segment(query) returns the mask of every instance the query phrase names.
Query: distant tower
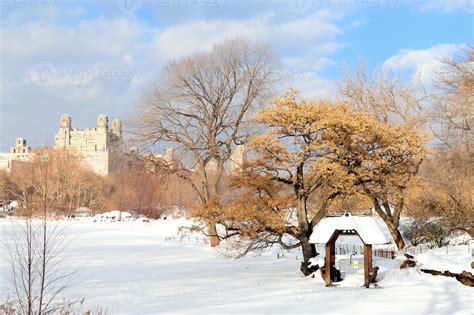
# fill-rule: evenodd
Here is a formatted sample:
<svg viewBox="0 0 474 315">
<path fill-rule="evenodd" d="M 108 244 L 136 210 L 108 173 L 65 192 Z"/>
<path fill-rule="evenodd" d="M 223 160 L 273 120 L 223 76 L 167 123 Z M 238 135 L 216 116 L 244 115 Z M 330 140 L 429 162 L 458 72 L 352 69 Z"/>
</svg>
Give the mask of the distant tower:
<svg viewBox="0 0 474 315">
<path fill-rule="evenodd" d="M 129 150 L 129 155 L 138 155 L 139 153 L 139 151 L 137 147 L 130 147 Z"/>
<path fill-rule="evenodd" d="M 25 153 L 31 153 L 31 148 L 27 146 L 26 139 L 21 138 L 17 138 L 16 141 L 15 146 L 10 148 L 10 153 L 16 153 L 14 154 Z"/>
<path fill-rule="evenodd" d="M 70 138 L 72 126 L 71 117 L 66 113 L 61 116 L 60 123 L 60 129 L 57 135 L 56 136 L 56 146 L 63 148 L 67 147 L 70 143 Z"/>
<path fill-rule="evenodd" d="M 174 158 L 174 149 L 172 148 L 167 148 L 166 151 L 164 158 L 165 161 L 170 165 L 172 165 Z"/>
<path fill-rule="evenodd" d="M 26 146 L 26 139 L 21 138 L 17 138 L 16 141 L 16 147 L 19 147 Z"/>
<path fill-rule="evenodd" d="M 60 122 L 60 128 L 65 129 L 71 130 L 71 117 L 67 114 L 66 113 L 62 115 Z"/>
<path fill-rule="evenodd" d="M 120 140 L 122 137 L 122 124 L 121 120 L 118 119 L 114 119 L 112 122 L 112 134 L 117 138 L 115 139 Z"/>
<path fill-rule="evenodd" d="M 97 123 L 97 128 L 103 128 L 108 129 L 108 118 L 105 114 L 101 114 L 98 116 Z"/>
<path fill-rule="evenodd" d="M 243 145 L 237 145 L 235 149 L 230 158 L 230 167 L 231 173 L 234 173 L 240 171 L 244 162 L 245 158 L 245 146 Z"/>
</svg>

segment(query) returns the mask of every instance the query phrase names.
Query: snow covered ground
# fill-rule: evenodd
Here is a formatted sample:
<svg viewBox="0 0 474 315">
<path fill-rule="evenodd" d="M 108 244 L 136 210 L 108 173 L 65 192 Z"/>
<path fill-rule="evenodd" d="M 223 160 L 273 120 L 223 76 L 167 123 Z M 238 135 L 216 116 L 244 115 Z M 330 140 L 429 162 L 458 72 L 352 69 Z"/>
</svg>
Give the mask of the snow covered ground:
<svg viewBox="0 0 474 315">
<path fill-rule="evenodd" d="M 80 275 L 81 281 L 67 292 L 70 297 L 85 297 L 84 309 L 98 307 L 107 308 L 110 314 L 369 314 L 474 314 L 474 290 L 450 278 L 420 273 L 416 269 L 399 270 L 399 260 L 377 259 L 376 263 L 380 266 L 378 287 L 363 288 L 363 268 L 352 274 L 348 274 L 340 286 L 326 288 L 318 272 L 314 278 L 304 278 L 298 271 L 301 257 L 298 251 L 285 252 L 283 258 L 277 259 L 277 249 L 257 257 L 248 257 L 237 260 L 228 259 L 206 245 L 201 238 L 194 235 L 182 237 L 178 235 L 179 227 L 190 224 L 187 220 L 133 221 L 123 222 L 93 221 L 93 218 L 60 222 L 67 227 L 68 235 L 72 242 L 66 255 L 68 260 L 81 267 Z M 428 253 L 423 259 L 430 263 L 450 266 L 449 262 L 465 267 L 470 260 L 467 245 L 450 247 L 448 254 L 442 249 Z M 9 219 L 0 219 L 0 236 L 2 240 L 11 226 Z M 0 283 L 0 304 L 11 296 L 4 282 Z M 0 246 L 0 269 L 4 273 L 7 262 L 5 249 Z"/>
</svg>

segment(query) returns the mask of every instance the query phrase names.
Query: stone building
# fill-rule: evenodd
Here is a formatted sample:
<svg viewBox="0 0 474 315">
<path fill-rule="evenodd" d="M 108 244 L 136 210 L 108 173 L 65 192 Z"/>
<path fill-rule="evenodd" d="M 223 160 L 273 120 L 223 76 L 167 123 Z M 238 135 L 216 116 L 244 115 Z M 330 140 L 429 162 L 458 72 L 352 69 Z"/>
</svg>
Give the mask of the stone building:
<svg viewBox="0 0 474 315">
<path fill-rule="evenodd" d="M 15 146 L 11 147 L 9 152 L 5 153 L 0 153 L 0 168 L 9 172 L 13 169 L 15 163 L 28 161 L 32 157 L 31 148 L 27 146 L 26 139 L 21 138 L 17 138 L 16 141 Z"/>
<path fill-rule="evenodd" d="M 245 158 L 246 149 L 244 145 L 237 145 L 230 158 L 230 171 L 231 173 L 235 173 L 241 171 Z"/>
<path fill-rule="evenodd" d="M 173 163 L 177 162 L 173 160 L 175 159 L 174 155 L 174 149 L 170 147 L 166 149 L 166 153 L 164 155 L 162 154 L 153 154 L 155 159 L 160 159 L 170 166 L 173 166 Z"/>
<path fill-rule="evenodd" d="M 123 151 L 122 136 L 122 122 L 118 119 L 113 119 L 110 128 L 108 118 L 105 114 L 98 115 L 96 127 L 83 129 L 73 128 L 71 118 L 67 113 L 61 117 L 59 129 L 55 136 L 54 148 L 58 149 L 71 150 L 77 153 L 82 162 L 99 175 L 108 175 L 111 171 L 122 168 L 127 156 L 140 156 L 139 150 L 134 147 L 130 147 L 128 155 Z M 14 161 L 23 162 L 27 161 L 31 158 L 32 154 L 31 148 L 26 145 L 26 140 L 22 138 L 18 138 L 14 147 L 12 147 L 8 153 L 0 153 L 0 169 L 11 171 Z M 242 145 L 238 145 L 235 149 L 230 158 L 228 171 L 232 173 L 240 171 L 245 158 L 246 148 Z M 180 163 L 174 153 L 173 148 L 167 148 L 165 154 L 154 154 L 150 152 L 147 154 L 152 154 L 154 158 L 162 160 L 171 167 L 177 167 Z M 215 161 L 210 161 L 207 166 L 208 171 L 215 170 L 217 166 Z"/>
<path fill-rule="evenodd" d="M 114 119 L 109 130 L 108 117 L 103 114 L 99 115 L 97 119 L 97 124 L 95 128 L 80 129 L 72 128 L 71 117 L 65 113 L 61 118 L 59 130 L 55 137 L 55 148 L 64 149 L 68 150 L 72 149 L 82 157 L 84 163 L 92 168 L 98 175 L 107 175 L 112 169 L 115 145 L 122 139 L 122 122 L 118 119 Z"/>
<path fill-rule="evenodd" d="M 231 174 L 234 174 L 242 171 L 242 167 L 245 161 L 247 149 L 246 149 L 245 145 L 237 145 L 231 154 L 227 165 L 225 169 Z M 205 168 L 207 172 L 216 172 L 218 167 L 217 161 L 213 159 L 206 164 Z M 194 172 L 197 168 L 193 170 Z"/>
</svg>

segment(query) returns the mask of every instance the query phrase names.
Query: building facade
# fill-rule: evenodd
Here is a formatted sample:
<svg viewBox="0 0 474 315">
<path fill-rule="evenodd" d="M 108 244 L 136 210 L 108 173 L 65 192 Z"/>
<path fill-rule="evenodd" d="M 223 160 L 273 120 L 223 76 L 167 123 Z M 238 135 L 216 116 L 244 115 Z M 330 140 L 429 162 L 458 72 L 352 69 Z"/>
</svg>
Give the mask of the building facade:
<svg viewBox="0 0 474 315">
<path fill-rule="evenodd" d="M 135 147 L 130 148 L 128 154 L 123 151 L 122 142 L 122 122 L 118 119 L 113 119 L 110 128 L 108 118 L 105 114 L 98 115 L 96 127 L 92 128 L 80 129 L 72 127 L 72 119 L 67 113 L 61 117 L 59 129 L 55 136 L 54 145 L 55 149 L 70 150 L 76 153 L 83 164 L 89 167 L 96 173 L 103 176 L 108 175 L 111 171 L 121 168 L 127 156 L 140 156 L 139 150 Z M 0 153 L 0 169 L 4 169 L 8 172 L 11 171 L 15 163 L 26 162 L 30 160 L 33 155 L 31 148 L 27 146 L 26 140 L 22 138 L 18 138 L 15 145 L 6 153 Z M 231 173 L 240 172 L 245 159 L 246 149 L 244 145 L 237 145 L 230 158 L 227 170 Z M 153 155 L 154 159 L 162 160 L 171 167 L 177 167 L 180 163 L 174 153 L 173 148 L 167 148 L 165 154 L 158 154 L 148 153 Z M 207 171 L 215 170 L 217 166 L 215 161 L 210 161 L 206 167 Z"/>
<path fill-rule="evenodd" d="M 11 147 L 9 152 L 5 153 L 0 153 L 0 169 L 5 170 L 9 173 L 14 167 L 15 163 L 25 162 L 29 161 L 32 155 L 31 148 L 27 146 L 26 139 L 21 138 L 17 138 L 16 141 L 15 146 Z"/>
<path fill-rule="evenodd" d="M 69 150 L 73 150 L 81 156 L 83 162 L 99 175 L 106 175 L 112 170 L 114 151 L 122 137 L 122 122 L 118 119 L 112 120 L 111 128 L 109 128 L 108 117 L 103 114 L 99 115 L 97 119 L 97 124 L 95 128 L 80 129 L 72 128 L 72 122 L 71 118 L 67 113 L 61 117 L 59 130 L 55 137 L 55 148 Z"/>
<path fill-rule="evenodd" d="M 230 158 L 230 172 L 232 173 L 236 173 L 241 171 L 245 160 L 246 148 L 244 145 L 237 145 Z"/>
</svg>

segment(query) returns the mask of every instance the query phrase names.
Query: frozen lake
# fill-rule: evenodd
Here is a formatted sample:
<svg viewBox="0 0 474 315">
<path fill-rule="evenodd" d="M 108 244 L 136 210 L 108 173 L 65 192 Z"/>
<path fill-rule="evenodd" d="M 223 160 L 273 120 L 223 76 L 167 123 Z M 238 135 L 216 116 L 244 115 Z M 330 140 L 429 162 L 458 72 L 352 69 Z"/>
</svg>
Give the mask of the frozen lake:
<svg viewBox="0 0 474 315">
<path fill-rule="evenodd" d="M 314 278 L 304 278 L 298 271 L 300 263 L 297 251 L 286 253 L 283 258 L 277 259 L 276 250 L 257 257 L 248 257 L 237 260 L 229 259 L 209 247 L 194 236 L 180 240 L 177 228 L 188 223 L 184 220 L 169 220 L 146 223 L 142 222 L 110 222 L 71 221 L 60 223 L 67 226 L 67 237 L 72 241 L 63 259 L 80 268 L 77 284 L 63 294 L 71 297 L 84 299 L 83 310 L 101 307 L 108 310 L 110 314 L 270 314 L 464 314 L 473 314 L 473 289 L 462 285 L 454 279 L 421 274 L 415 270 L 400 270 L 395 268 L 399 262 L 390 260 L 380 268 L 379 275 L 384 278 L 378 282 L 379 288 L 362 289 L 363 271 L 350 275 L 336 287 L 326 288 L 318 272 Z M 0 302 L 13 297 L 5 279 L 1 277 Z M 0 250 L 2 273 L 8 272 L 8 261 L 7 254 L 3 245 Z M 9 220 L 0 220 L 0 232 L 3 241 L 11 226 Z M 461 246 L 450 254 L 456 259 L 467 259 L 466 248 Z"/>
</svg>

